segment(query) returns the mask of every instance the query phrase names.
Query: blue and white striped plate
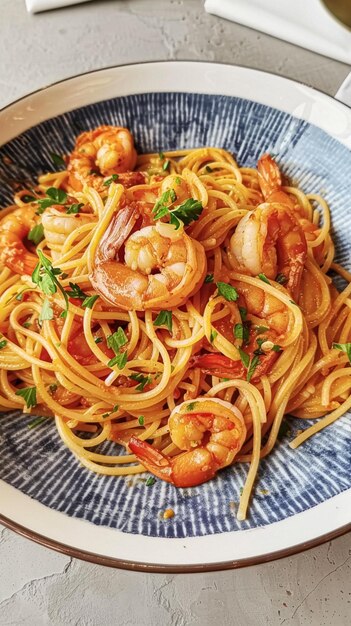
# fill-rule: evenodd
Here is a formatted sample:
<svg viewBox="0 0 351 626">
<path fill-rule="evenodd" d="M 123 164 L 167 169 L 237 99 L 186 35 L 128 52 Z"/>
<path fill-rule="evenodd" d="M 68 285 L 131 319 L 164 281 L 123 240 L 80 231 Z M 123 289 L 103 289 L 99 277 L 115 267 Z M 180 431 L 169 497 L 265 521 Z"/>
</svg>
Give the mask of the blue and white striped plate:
<svg viewBox="0 0 351 626">
<path fill-rule="evenodd" d="M 45 542 L 80 556 L 90 553 L 93 560 L 113 559 L 114 564 L 141 563 L 150 568 L 211 568 L 274 558 L 281 551 L 290 551 L 302 543 L 319 541 L 328 533 L 337 534 L 350 520 L 351 454 L 351 420 L 348 414 L 296 450 L 288 448 L 288 442 L 299 429 L 307 427 L 307 422 L 289 418 L 289 431 L 279 442 L 272 454 L 262 461 L 247 520 L 238 523 L 235 514 L 248 466 L 240 464 L 221 472 L 215 480 L 192 489 L 179 489 L 158 480 L 151 488 L 136 478 L 98 476 L 82 467 L 61 442 L 52 421 L 28 430 L 29 418 L 12 413 L 0 417 L 0 513 L 12 527 L 25 526 L 28 536 L 43 535 Z M 235 155 L 241 166 L 254 166 L 263 151 L 274 153 L 283 170 L 306 192 L 322 193 L 331 206 L 334 238 L 337 245 L 337 260 L 350 269 L 351 226 L 348 216 L 351 194 L 351 112 L 344 106 L 318 92 L 288 80 L 242 68 L 196 63 L 159 63 L 115 68 L 78 77 L 51 87 L 13 104 L 0 114 L 0 207 L 11 202 L 14 180 L 35 180 L 38 174 L 52 169 L 51 153 L 65 153 L 71 150 L 76 134 L 101 124 L 125 125 L 133 132 L 139 153 L 208 145 L 224 147 Z M 160 513 L 166 508 L 173 508 L 176 516 L 164 521 Z"/>
</svg>

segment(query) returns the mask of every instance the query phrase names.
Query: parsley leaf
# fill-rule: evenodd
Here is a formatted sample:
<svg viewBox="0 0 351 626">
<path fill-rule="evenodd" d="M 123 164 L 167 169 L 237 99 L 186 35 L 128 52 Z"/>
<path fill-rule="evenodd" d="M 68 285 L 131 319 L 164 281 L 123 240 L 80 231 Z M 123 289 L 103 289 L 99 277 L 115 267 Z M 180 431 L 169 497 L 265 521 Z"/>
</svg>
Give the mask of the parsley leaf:
<svg viewBox="0 0 351 626">
<path fill-rule="evenodd" d="M 214 329 L 211 329 L 210 338 L 210 342 L 213 343 L 213 342 L 216 338 L 218 336 L 218 332 Z"/>
<path fill-rule="evenodd" d="M 87 296 L 85 299 L 82 303 L 82 307 L 92 309 L 94 304 L 99 297 L 99 295 L 94 295 L 92 296 Z"/>
<path fill-rule="evenodd" d="M 102 342 L 103 340 L 103 338 L 102 337 L 98 337 L 94 339 L 95 343 L 98 344 Z"/>
<path fill-rule="evenodd" d="M 4 348 L 5 346 L 6 348 L 7 343 L 8 343 L 6 339 L 4 339 L 0 341 L 0 350 Z"/>
<path fill-rule="evenodd" d="M 284 284 L 287 282 L 287 277 L 282 273 L 278 273 L 278 274 L 275 279 L 276 282 L 283 285 Z"/>
<path fill-rule="evenodd" d="M 267 277 L 266 277 L 264 273 L 259 273 L 257 277 L 261 280 L 267 284 L 271 284 Z"/>
<path fill-rule="evenodd" d="M 75 214 L 79 213 L 80 210 L 83 205 L 84 207 L 83 203 L 75 203 L 68 205 L 66 209 L 66 214 Z"/>
<path fill-rule="evenodd" d="M 43 303 L 39 317 L 39 322 L 42 323 L 42 321 L 47 320 L 52 320 L 54 316 L 54 314 L 53 309 L 48 299 L 46 297 Z"/>
<path fill-rule="evenodd" d="M 125 366 L 127 362 L 128 357 L 127 352 L 121 352 L 123 353 L 119 353 L 109 361 L 107 365 L 110 367 L 112 367 L 116 365 L 120 370 L 124 369 Z"/>
<path fill-rule="evenodd" d="M 25 194 L 21 196 L 21 200 L 25 203 L 28 203 L 33 202 L 37 200 L 38 199 L 33 196 L 28 194 Z"/>
<path fill-rule="evenodd" d="M 249 383 L 260 361 L 259 360 L 259 356 L 255 355 L 251 360 L 250 365 L 248 369 L 247 376 L 247 380 Z"/>
<path fill-rule="evenodd" d="M 43 226 L 42 224 L 38 224 L 35 226 L 29 231 L 28 236 L 28 240 L 33 241 L 34 244 L 37 245 L 44 239 L 44 231 Z"/>
<path fill-rule="evenodd" d="M 170 160 L 167 159 L 166 162 L 165 160 L 162 166 L 162 170 L 164 171 L 167 171 L 169 169 L 170 165 Z"/>
<path fill-rule="evenodd" d="M 247 343 L 249 339 L 249 326 L 248 324 L 236 323 L 233 330 L 235 338 L 243 340 L 244 343 Z"/>
<path fill-rule="evenodd" d="M 194 409 L 197 403 L 196 402 L 192 402 L 190 403 L 186 406 L 186 409 L 189 411 L 195 410 Z"/>
<path fill-rule="evenodd" d="M 145 419 L 143 415 L 140 415 L 138 419 L 139 424 L 142 426 L 144 425 L 144 423 Z"/>
<path fill-rule="evenodd" d="M 169 215 L 169 208 L 176 199 L 176 195 L 173 189 L 169 189 L 162 194 L 155 204 L 152 211 L 155 220 L 160 219 L 166 215 Z"/>
<path fill-rule="evenodd" d="M 46 190 L 46 197 L 37 200 L 39 207 L 38 212 L 39 214 L 43 213 L 45 209 L 55 204 L 64 205 L 67 200 L 67 193 L 63 190 L 55 187 L 51 187 Z"/>
<path fill-rule="evenodd" d="M 156 479 L 153 477 L 148 477 L 148 479 L 146 481 L 145 485 L 147 486 L 151 486 L 155 484 L 156 483 Z"/>
<path fill-rule="evenodd" d="M 134 388 L 138 391 L 143 391 L 146 385 L 148 385 L 151 381 L 151 376 L 149 375 L 145 376 L 141 373 L 135 373 L 130 375 L 130 379 L 137 381 L 139 384 Z"/>
<path fill-rule="evenodd" d="M 66 168 L 66 164 L 64 159 L 60 155 L 53 153 L 51 154 L 51 158 L 55 166 L 59 167 L 63 167 L 62 166 Z"/>
<path fill-rule="evenodd" d="M 166 326 L 170 333 L 172 333 L 172 311 L 164 310 L 162 310 L 157 316 L 153 323 L 154 326 Z"/>
<path fill-rule="evenodd" d="M 249 367 L 250 359 L 249 355 L 243 350 L 239 347 L 238 349 L 242 363 L 247 368 Z"/>
<path fill-rule="evenodd" d="M 239 310 L 241 318 L 243 322 L 246 321 L 247 317 L 247 309 L 244 307 L 239 307 Z"/>
<path fill-rule="evenodd" d="M 333 343 L 332 345 L 332 348 L 339 350 L 340 350 L 346 353 L 351 364 L 351 344 L 350 342 L 342 344 L 337 343 Z"/>
<path fill-rule="evenodd" d="M 178 220 L 182 221 L 184 225 L 187 225 L 194 221 L 198 220 L 203 210 L 203 207 L 201 202 L 193 198 L 189 198 L 183 203 L 171 211 L 171 219 L 172 216 Z"/>
<path fill-rule="evenodd" d="M 30 408 L 36 406 L 37 402 L 36 393 L 36 387 L 25 387 L 27 388 L 18 389 L 14 394 L 23 398 L 26 404 L 27 408 Z"/>
<path fill-rule="evenodd" d="M 216 284 L 218 291 L 218 293 L 222 296 L 228 301 L 236 301 L 239 297 L 239 295 L 236 289 L 229 284 L 224 282 L 217 282 Z"/>
<path fill-rule="evenodd" d="M 120 327 L 118 327 L 117 331 L 111 335 L 107 337 L 107 343 L 108 347 L 112 348 L 115 353 L 115 357 L 114 357 L 108 362 L 108 366 L 111 367 L 117 365 L 118 369 L 124 369 L 127 362 L 128 357 L 127 352 L 120 352 L 120 348 L 127 344 L 128 340 L 123 329 Z"/>
<path fill-rule="evenodd" d="M 274 344 L 272 348 L 272 351 L 277 352 L 281 352 L 282 350 L 282 349 L 279 345 L 275 344 Z"/>
<path fill-rule="evenodd" d="M 83 300 L 88 297 L 86 293 L 82 291 L 78 284 L 70 282 L 69 281 L 69 285 L 71 289 L 71 291 L 66 291 L 67 295 L 70 297 Z"/>
<path fill-rule="evenodd" d="M 205 285 L 206 284 L 209 283 L 213 283 L 214 279 L 214 278 L 213 274 L 207 274 L 204 280 Z"/>
<path fill-rule="evenodd" d="M 113 349 L 113 351 L 117 354 L 120 348 L 128 343 L 128 340 L 126 335 L 122 327 L 118 327 L 117 331 L 115 332 L 111 335 L 107 337 L 107 343 L 108 347 Z"/>
<path fill-rule="evenodd" d="M 165 158 L 165 156 L 163 152 L 162 151 L 158 153 L 160 154 L 158 155 L 160 160 L 164 160 Z"/>
<path fill-rule="evenodd" d="M 39 257 L 39 261 L 32 274 L 32 281 L 38 286 L 41 291 L 47 295 L 51 295 L 57 292 L 58 288 L 60 290 L 65 300 L 66 308 L 61 314 L 61 318 L 67 315 L 68 305 L 68 296 L 56 277 L 63 272 L 58 268 L 54 268 L 51 263 L 39 249 L 37 253 Z"/>
<path fill-rule="evenodd" d="M 262 334 L 268 331 L 269 329 L 269 327 L 263 326 L 256 326 L 255 328 L 256 334 Z"/>
<path fill-rule="evenodd" d="M 116 182 L 118 180 L 119 176 L 118 174 L 112 174 L 112 176 L 103 182 L 103 185 L 107 187 L 108 186 L 110 186 L 112 182 Z"/>
<path fill-rule="evenodd" d="M 213 169 L 209 166 L 207 164 L 205 168 L 206 172 L 210 173 L 213 172 Z"/>
</svg>

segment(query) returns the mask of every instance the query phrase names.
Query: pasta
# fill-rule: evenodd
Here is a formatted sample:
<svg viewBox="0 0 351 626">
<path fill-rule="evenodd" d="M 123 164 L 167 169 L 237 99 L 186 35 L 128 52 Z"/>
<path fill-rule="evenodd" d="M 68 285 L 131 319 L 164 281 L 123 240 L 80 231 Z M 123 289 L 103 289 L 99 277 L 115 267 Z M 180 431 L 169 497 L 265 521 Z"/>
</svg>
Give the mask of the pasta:
<svg viewBox="0 0 351 626">
<path fill-rule="evenodd" d="M 40 176 L 36 188 L 17 191 L 13 205 L 2 210 L 0 225 L 0 406 L 3 411 L 14 409 L 54 419 L 61 438 L 87 469 L 115 476 L 138 474 L 146 469 L 177 486 L 191 486 L 213 478 L 218 470 L 239 461 L 250 464 L 238 511 L 238 519 L 245 519 L 260 459 L 270 454 L 276 442 L 285 414 L 317 420 L 290 443 L 293 449 L 351 409 L 351 274 L 335 263 L 329 209 L 323 197 L 283 184 L 278 167 L 271 157 L 263 154 L 256 169 L 240 167 L 224 149 L 210 147 L 137 155 L 128 130 L 104 126 L 78 136 L 73 153 L 62 162 L 64 169 Z M 329 274 L 332 270 L 347 280 L 347 288 L 339 294 Z M 116 444 L 113 456 L 100 449 L 107 440 Z"/>
</svg>

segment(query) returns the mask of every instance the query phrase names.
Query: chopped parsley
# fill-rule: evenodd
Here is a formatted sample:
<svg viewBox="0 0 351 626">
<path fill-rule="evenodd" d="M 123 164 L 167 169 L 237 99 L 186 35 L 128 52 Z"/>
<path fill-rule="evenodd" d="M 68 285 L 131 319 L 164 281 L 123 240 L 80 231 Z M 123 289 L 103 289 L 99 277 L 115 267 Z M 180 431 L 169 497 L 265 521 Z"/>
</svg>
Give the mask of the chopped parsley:
<svg viewBox="0 0 351 626">
<path fill-rule="evenodd" d="M 51 394 L 55 393 L 58 388 L 58 385 L 55 383 L 51 384 L 50 384 L 48 389 L 50 394 Z"/>
<path fill-rule="evenodd" d="M 256 326 L 255 328 L 256 334 L 262 334 L 268 331 L 269 329 L 269 327 L 263 326 Z"/>
<path fill-rule="evenodd" d="M 63 205 L 67 202 L 67 193 L 63 190 L 55 187 L 51 187 L 46 190 L 46 197 L 41 199 L 37 200 L 39 207 L 38 212 L 39 214 L 43 213 L 45 209 L 52 206 L 56 204 Z"/>
<path fill-rule="evenodd" d="M 147 486 L 151 486 L 155 484 L 156 483 L 156 479 L 155 478 L 150 476 L 146 481 L 145 485 Z"/>
<path fill-rule="evenodd" d="M 249 325 L 246 323 L 236 323 L 233 330 L 235 338 L 243 340 L 244 343 L 247 343 L 249 340 Z"/>
<path fill-rule="evenodd" d="M 167 159 L 166 162 L 165 160 L 162 166 L 162 170 L 164 171 L 167 171 L 169 169 L 170 165 L 170 160 Z"/>
<path fill-rule="evenodd" d="M 80 299 L 83 300 L 88 297 L 86 293 L 82 291 L 78 284 L 70 282 L 69 281 L 69 285 L 71 289 L 71 291 L 66 291 L 67 295 L 72 298 L 76 299 Z"/>
<path fill-rule="evenodd" d="M 164 160 L 165 158 L 165 156 L 163 152 L 162 151 L 158 153 L 160 154 L 158 155 L 160 160 Z"/>
<path fill-rule="evenodd" d="M 251 359 L 247 374 L 247 380 L 249 383 L 260 361 L 258 355 L 256 355 Z"/>
<path fill-rule="evenodd" d="M 246 321 L 247 317 L 247 309 L 244 307 L 239 306 L 239 310 L 241 318 L 243 322 Z"/>
<path fill-rule="evenodd" d="M 178 186 L 181 185 L 181 179 L 178 175 L 175 179 L 175 182 Z"/>
<path fill-rule="evenodd" d="M 21 196 L 21 200 L 25 203 L 28 203 L 33 202 L 37 200 L 38 199 L 33 196 L 28 194 L 25 194 Z"/>
<path fill-rule="evenodd" d="M 332 344 L 332 348 L 345 352 L 347 354 L 350 364 L 351 362 L 351 344 L 349 341 L 348 343 L 344 343 L 342 344 L 338 343 L 334 343 Z"/>
<path fill-rule="evenodd" d="M 119 327 L 116 332 L 111 335 L 107 337 L 107 345 L 115 352 L 115 356 L 108 362 L 108 366 L 112 367 L 116 365 L 119 369 L 124 369 L 127 362 L 128 357 L 127 352 L 120 352 L 121 348 L 128 343 L 128 340 L 123 329 Z"/>
<path fill-rule="evenodd" d="M 135 373 L 130 375 L 130 379 L 137 381 L 139 384 L 134 388 L 138 391 L 143 391 L 146 385 L 150 384 L 151 380 L 151 376 L 149 375 L 146 376 L 141 373 Z"/>
<path fill-rule="evenodd" d="M 271 349 L 272 351 L 277 352 L 281 352 L 282 350 L 282 348 L 278 345 L 276 344 L 275 343 Z"/>
<path fill-rule="evenodd" d="M 211 173 L 213 172 L 213 169 L 209 166 L 207 164 L 205 168 L 206 172 Z"/>
<path fill-rule="evenodd" d="M 66 317 L 68 309 L 68 298 L 67 294 L 56 277 L 62 274 L 61 269 L 53 267 L 51 263 L 39 249 L 37 253 L 39 257 L 39 261 L 32 274 L 32 280 L 44 294 L 51 295 L 60 290 L 64 298 L 66 306 L 65 310 L 61 312 L 61 317 Z"/>
<path fill-rule="evenodd" d="M 27 388 L 18 389 L 14 394 L 23 398 L 26 404 L 27 408 L 35 407 L 37 403 L 36 392 L 36 387 L 25 387 Z"/>
<path fill-rule="evenodd" d="M 270 284 L 270 282 L 267 277 L 266 277 L 264 273 L 259 273 L 258 276 L 258 278 L 267 284 Z"/>
<path fill-rule="evenodd" d="M 73 203 L 69 205 L 68 205 L 66 209 L 66 214 L 75 214 L 79 213 L 79 212 L 83 205 L 84 207 L 83 203 Z"/>
<path fill-rule="evenodd" d="M 6 339 L 4 339 L 0 341 L 0 350 L 1 350 L 6 347 L 7 343 L 8 343 Z"/>
<path fill-rule="evenodd" d="M 287 277 L 282 273 L 278 273 L 278 274 L 275 279 L 276 282 L 282 285 L 286 283 L 287 281 Z"/>
<path fill-rule="evenodd" d="M 139 425 L 143 426 L 145 421 L 145 419 L 143 415 L 140 415 L 138 418 Z"/>
<path fill-rule="evenodd" d="M 29 231 L 28 236 L 28 240 L 32 241 L 35 245 L 38 245 L 44 238 L 44 231 L 43 226 L 42 224 L 38 224 L 35 226 Z"/>
<path fill-rule="evenodd" d="M 31 324 L 31 322 L 27 322 L 29 321 L 25 322 L 22 324 L 23 327 L 27 329 L 30 328 Z"/>
<path fill-rule="evenodd" d="M 54 318 L 54 314 L 53 309 L 50 302 L 46 297 L 45 299 L 42 306 L 39 317 L 39 323 L 41 323 L 45 320 L 51 320 Z"/>
<path fill-rule="evenodd" d="M 94 339 L 96 345 L 97 344 L 98 344 L 102 342 L 103 340 L 103 338 L 102 337 L 98 337 Z"/>
<path fill-rule="evenodd" d="M 245 367 L 248 368 L 250 363 L 250 358 L 248 354 L 243 350 L 239 347 L 238 349 L 240 356 L 242 362 Z"/>
<path fill-rule="evenodd" d="M 112 174 L 112 176 L 106 180 L 104 181 L 103 185 L 107 187 L 108 186 L 110 186 L 112 182 L 116 182 L 117 181 L 119 177 L 118 174 Z"/>
<path fill-rule="evenodd" d="M 223 296 L 227 301 L 236 301 L 239 297 L 239 295 L 237 291 L 234 287 L 227 283 L 223 282 L 217 282 L 216 284 L 218 291 L 219 295 Z"/>
<path fill-rule="evenodd" d="M 213 274 L 207 274 L 204 280 L 205 285 L 206 284 L 215 282 L 214 281 L 214 277 Z"/>
<path fill-rule="evenodd" d="M 117 411 L 118 411 L 119 407 L 119 405 L 114 405 L 114 406 L 111 411 L 107 412 L 103 414 L 102 413 L 102 418 L 104 418 L 104 419 L 108 417 Z"/>
<path fill-rule="evenodd" d="M 213 343 L 213 342 L 216 338 L 218 336 L 218 332 L 214 329 L 211 329 L 210 338 L 210 342 Z"/>
<path fill-rule="evenodd" d="M 164 192 L 156 203 L 153 209 L 153 215 L 155 220 L 158 220 L 166 216 L 170 216 L 170 223 L 174 225 L 177 230 L 180 226 L 181 221 L 185 226 L 197 220 L 202 212 L 203 207 L 201 202 L 192 198 L 187 199 L 185 202 L 171 209 L 171 205 L 176 201 L 177 197 L 174 189 L 170 189 Z"/>
<path fill-rule="evenodd" d="M 192 402 L 190 403 L 186 406 L 186 409 L 189 411 L 195 410 L 194 409 L 196 405 L 196 402 Z"/>
<path fill-rule="evenodd" d="M 82 307 L 92 309 L 96 301 L 99 297 L 99 295 L 94 295 L 92 296 L 87 296 L 85 299 L 82 303 Z"/>
<path fill-rule="evenodd" d="M 166 310 L 162 310 L 157 316 L 153 323 L 154 326 L 166 326 L 170 333 L 172 333 L 172 311 Z"/>
<path fill-rule="evenodd" d="M 66 167 L 66 163 L 62 156 L 58 155 L 59 154 L 52 153 L 51 156 L 51 158 L 55 166 L 60 167 Z"/>
</svg>

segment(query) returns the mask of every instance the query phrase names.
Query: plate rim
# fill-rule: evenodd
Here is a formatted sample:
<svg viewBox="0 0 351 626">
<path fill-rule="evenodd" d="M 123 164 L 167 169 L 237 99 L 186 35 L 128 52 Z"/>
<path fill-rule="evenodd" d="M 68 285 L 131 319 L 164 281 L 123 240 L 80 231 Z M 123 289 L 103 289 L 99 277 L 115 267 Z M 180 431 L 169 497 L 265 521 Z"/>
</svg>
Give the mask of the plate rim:
<svg viewBox="0 0 351 626">
<path fill-rule="evenodd" d="M 109 567 L 152 573 L 190 573 L 227 570 L 250 566 L 272 561 L 293 555 L 320 545 L 337 537 L 344 535 L 351 530 L 351 522 L 307 541 L 261 555 L 234 560 L 206 563 L 182 564 L 178 565 L 150 563 L 108 556 L 73 547 L 28 528 L 0 513 L 0 522 L 6 527 L 46 547 L 53 549 L 66 555 Z M 303 87 L 324 97 L 346 110 L 350 116 L 351 107 L 323 91 L 300 81 L 285 77 L 277 73 L 242 65 L 222 62 L 213 62 L 197 60 L 161 60 L 159 61 L 146 61 L 113 65 L 73 75 L 46 85 L 24 95 L 10 102 L 0 109 L 1 114 L 26 99 L 49 90 L 72 80 L 91 76 L 111 70 L 117 70 L 121 68 L 138 67 L 146 65 L 151 66 L 162 64 L 178 66 L 183 65 L 193 65 L 197 64 L 209 67 L 224 66 L 230 69 L 237 68 L 275 77 L 298 87 Z M 40 123 L 51 118 L 51 116 L 27 128 L 27 130 Z M 89 104 L 105 101 L 99 98 Z M 24 131 L 13 136 L 10 141 L 19 135 Z M 346 145 L 339 139 L 341 144 Z"/>
</svg>

